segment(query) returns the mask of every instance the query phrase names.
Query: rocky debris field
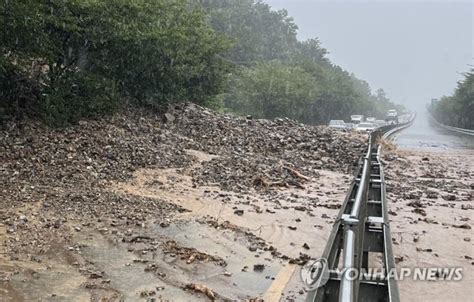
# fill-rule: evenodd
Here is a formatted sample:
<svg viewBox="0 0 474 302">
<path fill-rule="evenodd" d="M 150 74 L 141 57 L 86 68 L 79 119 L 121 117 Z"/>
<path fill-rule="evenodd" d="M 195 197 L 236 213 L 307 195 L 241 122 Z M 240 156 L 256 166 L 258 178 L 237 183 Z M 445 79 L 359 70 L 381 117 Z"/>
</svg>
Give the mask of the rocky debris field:
<svg viewBox="0 0 474 302">
<path fill-rule="evenodd" d="M 291 263 L 302 264 L 313 255 L 319 255 L 324 247 L 325 239 L 350 181 L 349 174 L 356 165 L 365 143 L 364 137 L 301 124 L 288 119 L 258 120 L 221 114 L 193 105 L 180 105 L 161 115 L 134 110 L 101 120 L 81 122 L 75 126 L 54 130 L 32 122 L 8 125 L 1 133 L 0 156 L 1 160 L 0 221 L 0 291 L 7 301 L 29 301 L 33 298 L 54 301 L 174 300 L 179 301 L 245 299 L 256 301 L 271 289 L 274 278 L 296 278 Z M 286 293 L 289 300 L 304 293 L 302 289 Z"/>
<path fill-rule="evenodd" d="M 389 205 L 390 223 L 393 239 L 395 259 L 398 267 L 460 267 L 464 270 L 462 282 L 440 280 L 433 286 L 433 282 L 408 280 L 399 282 L 399 286 L 402 300 L 409 301 L 429 300 L 434 301 L 447 301 L 451 300 L 466 301 L 472 298 L 472 285 L 474 281 L 473 266 L 474 268 L 472 234 L 474 206 L 473 202 L 474 182 L 474 152 L 470 150 L 441 152 L 391 150 L 385 153 L 384 159 Z"/>
<path fill-rule="evenodd" d="M 189 106 L 168 112 L 167 117 L 173 122 L 165 124 L 165 128 L 189 139 L 187 148 L 202 151 L 219 156 L 200 167 L 194 171 L 194 179 L 199 184 L 217 183 L 224 188 L 239 191 L 258 186 L 266 187 L 273 186 L 298 186 L 300 182 L 306 180 L 304 176 L 317 177 L 321 169 L 344 172 L 352 172 L 365 144 L 365 138 L 334 131 L 325 127 L 317 127 L 301 124 L 289 119 L 261 120 L 255 120 L 250 117 L 240 118 L 219 114 L 206 109 L 196 110 L 196 106 Z"/>
</svg>

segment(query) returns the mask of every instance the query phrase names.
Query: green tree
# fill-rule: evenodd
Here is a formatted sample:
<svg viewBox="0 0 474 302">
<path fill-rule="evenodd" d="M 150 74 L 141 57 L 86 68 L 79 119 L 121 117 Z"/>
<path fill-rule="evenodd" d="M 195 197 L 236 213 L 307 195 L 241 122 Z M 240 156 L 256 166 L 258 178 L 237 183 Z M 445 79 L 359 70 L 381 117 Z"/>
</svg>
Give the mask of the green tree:
<svg viewBox="0 0 474 302">
<path fill-rule="evenodd" d="M 239 65 L 239 72 L 233 74 L 229 79 L 227 93 L 225 97 L 225 106 L 232 111 L 242 114 L 253 114 L 260 117 L 271 118 L 277 116 L 289 116 L 304 122 L 316 124 L 326 123 L 331 119 L 349 119 L 351 114 L 360 114 L 377 116 L 383 118 L 388 107 L 394 105 L 385 98 L 377 99 L 377 95 L 373 95 L 367 83 L 358 79 L 331 62 L 327 57 L 328 51 L 322 47 L 317 38 L 299 42 L 296 37 L 297 26 L 285 10 L 273 11 L 271 7 L 261 1 L 251 0 L 234 1 L 230 0 L 203 0 L 199 2 L 209 14 L 210 22 L 215 30 L 227 36 L 234 41 L 234 45 L 225 56 L 229 60 Z M 302 84 L 298 86 L 294 79 L 302 80 Z"/>
<path fill-rule="evenodd" d="M 472 69 L 464 75 L 464 79 L 458 82 L 456 90 L 452 96 L 443 96 L 440 101 L 435 103 L 430 107 L 430 111 L 438 121 L 444 124 L 467 129 L 474 129 L 474 69 Z"/>
<path fill-rule="evenodd" d="M 0 9 L 2 32 L 0 48 L 1 110 L 4 115 L 18 115 L 24 113 L 42 117 L 53 123 L 63 124 L 85 117 L 99 115 L 112 111 L 119 106 L 124 98 L 156 106 L 173 102 L 188 100 L 204 104 L 218 94 L 226 78 L 230 65 L 223 62 L 221 55 L 230 45 L 225 39 L 217 35 L 207 22 L 204 12 L 200 9 L 191 7 L 187 0 L 41 0 L 37 1 L 17 0 L 4 2 Z"/>
<path fill-rule="evenodd" d="M 239 77 L 235 78 L 232 84 L 232 90 L 226 101 L 226 106 L 235 112 L 242 114 L 251 114 L 257 117 L 262 118 L 290 117 L 304 121 L 304 116 L 309 107 L 310 100 L 317 92 L 313 86 L 313 78 L 301 68 L 288 66 L 277 62 L 267 62 L 265 63 L 260 63 L 251 68 L 245 68 L 242 72 Z"/>
<path fill-rule="evenodd" d="M 282 60 L 289 61 L 296 47 L 297 41 L 296 35 L 297 27 L 293 20 L 288 14 L 286 10 L 275 11 L 267 4 L 260 0 L 200 0 L 199 5 L 203 7 L 208 12 L 211 24 L 216 31 L 228 37 L 234 41 L 234 46 L 226 53 L 225 57 L 229 60 L 238 64 L 248 65 L 262 61 L 275 60 Z"/>
</svg>

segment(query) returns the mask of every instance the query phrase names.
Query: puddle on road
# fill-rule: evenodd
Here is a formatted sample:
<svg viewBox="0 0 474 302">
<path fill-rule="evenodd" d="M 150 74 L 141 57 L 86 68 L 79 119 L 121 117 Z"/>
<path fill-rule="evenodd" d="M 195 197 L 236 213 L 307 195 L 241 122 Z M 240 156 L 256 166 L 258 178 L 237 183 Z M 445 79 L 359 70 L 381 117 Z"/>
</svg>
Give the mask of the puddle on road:
<svg viewBox="0 0 474 302">
<path fill-rule="evenodd" d="M 81 242 L 88 245 L 82 249 L 82 255 L 89 261 L 93 262 L 96 268 L 104 272 L 105 278 L 110 279 L 110 286 L 120 294 L 122 299 L 126 301 L 146 301 L 146 298 L 140 296 L 142 292 L 156 291 L 156 295 L 151 296 L 159 301 L 207 301 L 204 298 L 185 291 L 176 284 L 171 284 L 163 281 L 152 273 L 145 271 L 146 264 L 138 263 L 133 261 L 141 258 L 128 250 L 128 245 L 121 243 L 111 243 L 104 238 L 97 235 Z"/>
<path fill-rule="evenodd" d="M 80 243 L 85 245 L 81 250 L 81 254 L 84 258 L 93 263 L 95 268 L 104 272 L 104 279 L 110 279 L 110 287 L 119 293 L 127 301 L 145 300 L 139 293 L 155 290 L 157 294 L 151 297 L 163 300 L 176 301 L 209 301 L 204 295 L 181 289 L 187 284 L 192 283 L 203 284 L 217 293 L 221 300 L 241 300 L 263 296 L 271 285 L 274 278 L 285 265 L 282 260 L 273 258 L 270 252 L 260 250 L 252 252 L 248 249 L 250 244 L 245 234 L 234 230 L 213 228 L 206 224 L 189 221 L 178 221 L 165 228 L 156 225 L 144 231 L 147 236 L 156 239 L 157 250 L 143 254 L 139 252 L 148 245 L 137 243 L 113 243 L 98 234 L 77 238 Z M 161 243 L 170 240 L 175 240 L 179 246 L 196 248 L 200 252 L 223 258 L 226 262 L 227 266 L 221 266 L 211 261 L 207 262 L 196 261 L 189 264 L 184 260 L 163 253 L 160 247 Z M 155 264 L 161 277 L 151 272 L 146 272 L 145 269 L 149 263 Z M 254 264 L 265 264 L 263 271 L 254 271 Z M 134 248 L 134 252 L 128 251 Z M 244 266 L 248 267 L 243 271 Z"/>
<path fill-rule="evenodd" d="M 178 216 L 182 218 L 187 218 L 208 216 L 217 218 L 221 221 L 228 221 L 235 225 L 250 231 L 263 239 L 283 253 L 291 257 L 298 257 L 300 252 L 309 253 L 301 246 L 306 242 L 311 248 L 311 253 L 321 254 L 332 224 L 338 212 L 337 208 L 326 208 L 325 204 L 341 205 L 350 183 L 342 181 L 344 175 L 339 173 L 327 171 L 320 171 L 321 177 L 316 181 L 308 184 L 305 190 L 290 188 L 275 190 L 272 196 L 264 196 L 254 192 L 243 194 L 222 190 L 220 188 L 207 186 L 193 187 L 191 177 L 179 172 L 175 169 L 163 169 L 149 170 L 145 169 L 135 172 L 133 181 L 126 183 L 119 183 L 113 186 L 114 191 L 151 198 L 156 198 L 177 204 L 191 211 Z M 244 210 L 244 215 L 238 215 L 234 213 L 236 209 Z M 307 209 L 300 211 L 293 209 L 298 206 L 303 206 Z M 321 206 L 315 206 L 308 200 L 312 200 Z M 288 227 L 296 228 L 298 230 L 292 230 Z"/>
<path fill-rule="evenodd" d="M 110 188 L 116 192 L 165 200 L 179 205 L 191 211 L 175 216 L 166 228 L 155 226 L 153 232 L 171 238 L 184 247 L 192 247 L 202 252 L 221 257 L 228 263 L 228 267 L 220 267 L 211 263 L 187 264 L 182 260 L 163 258 L 159 269 L 168 269 L 174 265 L 174 270 L 168 271 L 177 277 L 174 283 L 185 282 L 202 283 L 229 299 L 242 299 L 265 296 L 267 291 L 278 292 L 272 286 L 272 282 L 279 272 L 286 272 L 277 283 L 282 283 L 283 288 L 288 282 L 294 284 L 291 288 L 301 287 L 298 275 L 293 273 L 295 269 L 290 270 L 282 260 L 275 258 L 268 252 L 264 252 L 256 257 L 257 252 L 252 252 L 248 249 L 250 244 L 243 233 L 247 231 L 264 240 L 283 254 L 293 258 L 298 258 L 302 252 L 316 258 L 320 257 L 323 250 L 332 225 L 347 192 L 351 177 L 340 173 L 320 170 L 320 176 L 305 184 L 306 189 L 288 188 L 278 188 L 264 194 L 254 191 L 247 193 L 238 193 L 222 190 L 216 186 L 193 186 L 191 170 L 167 169 L 144 169 L 136 171 L 132 180 L 128 182 L 115 184 Z M 197 223 L 204 217 L 211 217 L 219 222 L 227 221 L 239 228 L 239 232 L 228 229 L 216 229 L 206 224 Z M 205 161 L 211 159 L 209 155 L 190 150 L 188 151 L 198 159 L 193 168 Z M 253 264 L 265 264 L 265 270 L 261 272 L 253 272 Z M 243 266 L 248 266 L 247 272 L 242 271 Z M 305 242 L 311 249 L 303 248 Z M 236 209 L 242 212 L 236 215 Z M 224 274 L 227 270 L 232 275 Z"/>
<path fill-rule="evenodd" d="M 270 286 L 274 278 L 284 266 L 279 259 L 274 259 L 270 252 L 262 251 L 251 252 L 248 248 L 250 244 L 244 234 L 239 234 L 232 230 L 227 230 L 217 229 L 195 222 L 188 221 L 171 225 L 166 228 L 156 227 L 156 231 L 164 235 L 172 238 L 184 246 L 191 246 L 202 252 L 221 257 L 227 262 L 227 266 L 221 267 L 216 265 L 200 264 L 195 266 L 193 271 L 194 275 L 192 282 L 202 283 L 219 293 L 230 299 L 245 299 L 257 297 L 261 297 Z M 265 264 L 264 271 L 258 272 L 253 270 L 254 266 L 258 264 Z M 226 277 L 225 272 L 232 273 Z M 242 269 L 248 267 L 243 271 Z"/>
</svg>

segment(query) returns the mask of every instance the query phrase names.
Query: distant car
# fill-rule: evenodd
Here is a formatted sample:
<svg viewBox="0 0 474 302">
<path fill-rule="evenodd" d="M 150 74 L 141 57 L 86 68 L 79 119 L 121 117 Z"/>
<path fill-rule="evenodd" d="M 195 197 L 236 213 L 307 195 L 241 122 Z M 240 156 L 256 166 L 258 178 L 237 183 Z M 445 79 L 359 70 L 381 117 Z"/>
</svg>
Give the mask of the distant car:
<svg viewBox="0 0 474 302">
<path fill-rule="evenodd" d="M 377 120 L 376 119 L 375 117 L 367 117 L 366 120 L 366 122 L 370 122 L 373 123 Z"/>
<path fill-rule="evenodd" d="M 363 122 L 364 118 L 364 116 L 362 115 L 351 115 L 351 123 L 355 124 L 359 124 L 359 123 Z"/>
<path fill-rule="evenodd" d="M 342 120 L 331 120 L 329 123 L 328 127 L 331 128 L 337 129 L 341 129 L 343 130 L 347 129 L 345 122 Z"/>
<path fill-rule="evenodd" d="M 385 126 L 388 124 L 383 120 L 375 120 L 374 123 L 376 127 L 380 127 Z"/>
<path fill-rule="evenodd" d="M 388 110 L 387 115 L 385 119 L 385 121 L 394 123 L 398 123 L 398 114 L 397 110 L 393 109 L 389 109 L 391 110 Z"/>
<path fill-rule="evenodd" d="M 391 110 L 388 110 L 388 115 L 394 116 L 398 116 L 397 110 L 393 109 L 389 109 Z"/>
<path fill-rule="evenodd" d="M 374 130 L 375 130 L 376 126 L 372 123 L 366 122 L 364 122 L 357 125 L 356 124 L 355 130 L 359 132 L 370 132 Z"/>
<path fill-rule="evenodd" d="M 355 125 L 352 123 L 345 123 L 346 128 L 347 130 L 351 130 L 354 129 Z"/>
</svg>

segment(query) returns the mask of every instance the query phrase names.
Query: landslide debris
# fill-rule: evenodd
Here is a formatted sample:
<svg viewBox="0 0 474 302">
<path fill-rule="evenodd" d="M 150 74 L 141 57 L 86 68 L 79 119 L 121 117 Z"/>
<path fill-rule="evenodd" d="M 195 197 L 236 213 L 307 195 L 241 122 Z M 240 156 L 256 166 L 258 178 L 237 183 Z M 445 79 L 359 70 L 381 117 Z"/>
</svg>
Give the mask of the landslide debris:
<svg viewBox="0 0 474 302">
<path fill-rule="evenodd" d="M 319 177 L 318 170 L 323 169 L 344 172 L 350 172 L 355 166 L 365 144 L 365 138 L 349 134 L 337 132 L 325 127 L 308 126 L 286 118 L 272 120 L 254 119 L 250 117 L 238 117 L 220 114 L 191 104 L 184 106 L 178 106 L 169 111 L 168 115 L 173 117 L 172 122 L 165 124 L 165 128 L 189 139 L 185 143 L 189 149 L 201 150 L 218 156 L 195 170 L 193 174 L 197 184 L 218 184 L 227 189 L 238 191 L 245 191 L 252 187 L 289 186 L 302 187 L 302 183 L 308 181 L 309 177 Z"/>
<path fill-rule="evenodd" d="M 86 237 L 90 234 L 99 234 L 115 244 L 121 240 L 122 244 L 139 244 L 146 251 L 147 239 L 145 229 L 154 224 L 167 229 L 176 215 L 188 210 L 165 199 L 114 191 L 112 184 L 133 180 L 133 173 L 141 169 L 176 169 L 177 173 L 190 172 L 194 186 L 215 184 L 224 190 L 249 193 L 256 189 L 276 206 L 271 209 L 255 206 L 255 212 L 270 215 L 277 209 L 286 210 L 290 208 L 278 206 L 280 199 L 285 198 L 277 188 L 284 187 L 303 188 L 319 176 L 321 169 L 339 172 L 351 171 L 355 167 L 366 140 L 361 136 L 333 131 L 326 128 L 303 125 L 289 119 L 257 120 L 222 114 L 191 104 L 183 104 L 172 108 L 164 115 L 133 109 L 104 119 L 82 121 L 77 125 L 62 129 L 54 129 L 32 122 L 12 124 L 1 130 L 0 143 L 0 182 L 0 228 L 5 228 L 5 234 L 0 233 L 1 259 L 12 261 L 48 263 L 59 253 L 74 265 L 82 261 L 80 255 L 84 247 L 77 240 L 78 236 Z M 166 254 L 173 254 L 186 262 L 196 264 L 211 262 L 218 267 L 227 265 L 223 258 L 165 238 L 160 238 L 161 243 L 155 246 Z M 290 259 L 250 232 L 244 231 L 252 243 L 248 250 L 268 250 L 272 256 L 302 264 L 310 258 L 301 252 L 298 258 Z M 201 161 L 190 150 L 196 150 L 213 155 L 210 160 Z M 239 228 L 228 223 L 217 223 L 216 228 L 230 230 Z M 211 297 L 211 292 L 200 286 L 187 287 Z M 247 217 L 249 211 L 237 208 L 232 211 L 237 216 Z M 296 211 L 308 212 L 308 206 L 294 206 Z M 98 271 L 91 261 L 90 271 Z M 90 279 L 84 288 L 91 289 Z M 150 184 L 159 184 L 159 180 L 151 180 Z M 111 296 L 117 293 L 111 288 Z"/>
<path fill-rule="evenodd" d="M 319 168 L 345 172 L 355 166 L 364 144 L 363 138 L 330 130 L 326 128 L 304 125 L 289 119 L 259 120 L 222 114 L 189 103 L 172 107 L 163 117 L 153 113 L 131 109 L 124 113 L 112 117 L 89 121 L 82 121 L 77 125 L 62 129 L 52 129 L 36 123 L 11 124 L 2 130 L 0 152 L 2 163 L 0 173 L 2 188 L 0 192 L 1 218 L 12 233 L 20 229 L 29 241 L 20 246 L 43 246 L 36 241 L 46 240 L 36 233 L 45 233 L 66 226 L 69 218 L 78 217 L 93 221 L 117 220 L 116 224 L 138 224 L 153 214 L 183 210 L 167 203 L 134 196 L 120 196 L 105 189 L 110 182 L 128 180 L 134 171 L 140 168 L 178 168 L 189 167 L 193 159 L 185 150 L 192 149 L 218 155 L 192 171 L 194 185 L 218 184 L 224 188 L 238 191 L 259 188 L 269 189 L 274 186 L 291 186 L 300 187 L 312 177 L 318 177 Z M 36 211 L 27 215 L 37 217 L 28 222 L 15 218 L 10 212 L 26 204 L 34 204 Z"/>
</svg>

